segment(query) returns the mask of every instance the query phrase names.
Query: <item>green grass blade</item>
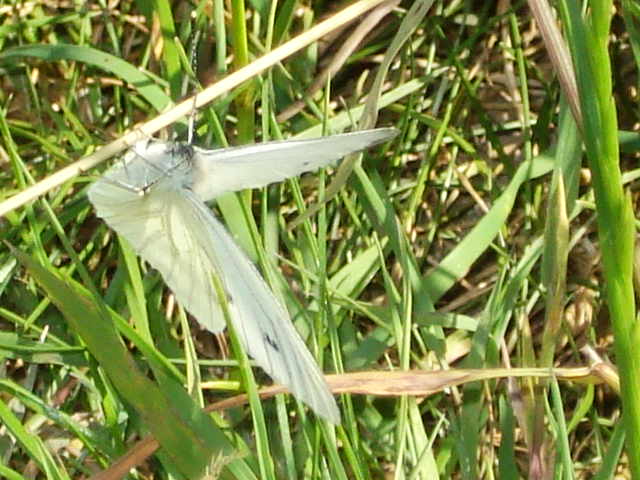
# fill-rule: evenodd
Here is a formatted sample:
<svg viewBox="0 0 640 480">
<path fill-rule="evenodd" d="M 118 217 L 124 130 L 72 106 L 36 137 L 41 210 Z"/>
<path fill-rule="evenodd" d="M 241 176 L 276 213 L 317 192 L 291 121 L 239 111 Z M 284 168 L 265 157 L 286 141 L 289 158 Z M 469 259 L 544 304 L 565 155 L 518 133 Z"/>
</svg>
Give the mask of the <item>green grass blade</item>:
<svg viewBox="0 0 640 480">
<path fill-rule="evenodd" d="M 49 61 L 72 60 L 95 66 L 120 78 L 137 89 L 140 93 L 158 112 L 162 111 L 170 105 L 171 101 L 159 87 L 153 83 L 151 79 L 134 66 L 118 57 L 90 47 L 83 46 L 59 44 L 60 45 L 30 45 L 8 48 L 0 53 L 0 62 L 7 62 L 28 57 L 38 58 Z"/>
<path fill-rule="evenodd" d="M 109 318 L 87 298 L 79 295 L 57 277 L 22 253 L 14 249 L 13 253 L 39 282 L 86 344 L 89 351 L 93 354 L 123 397 L 135 408 L 163 447 L 177 469 L 190 478 L 200 475 L 215 453 L 232 451 L 225 437 L 188 396 L 182 386 L 167 378 L 162 379 L 164 392 L 142 374 L 128 353 Z"/>
<path fill-rule="evenodd" d="M 57 465 L 48 449 L 40 438 L 26 429 L 19 419 L 15 416 L 6 403 L 0 399 L 0 421 L 9 430 L 29 456 L 38 466 L 43 473 L 51 480 L 68 480 L 69 478 L 64 471 Z"/>
<path fill-rule="evenodd" d="M 634 477 L 640 478 L 640 386 L 637 380 L 640 376 L 640 352 L 637 347 L 640 342 L 640 330 L 637 317 L 632 275 L 635 235 L 635 220 L 630 196 L 623 192 L 618 144 L 618 129 L 616 107 L 613 96 L 612 74 L 608 48 L 613 7 L 612 2 L 604 0 L 592 1 L 590 14 L 585 19 L 577 4 L 567 2 L 568 18 L 574 55 L 574 62 L 583 119 L 583 140 L 592 174 L 597 213 L 598 231 L 604 274 L 607 283 L 606 294 L 615 336 L 616 358 L 619 366 L 622 396 L 627 428 L 627 452 Z"/>
<path fill-rule="evenodd" d="M 519 189 L 524 182 L 547 174 L 553 167 L 552 160 L 547 157 L 541 156 L 530 162 L 523 163 L 518 169 L 509 184 L 490 210 L 474 227 L 464 239 L 440 263 L 436 269 L 424 276 L 422 282 L 421 291 L 428 295 L 436 301 L 459 279 L 464 276 L 472 264 L 489 246 L 504 224 L 511 211 Z"/>
</svg>

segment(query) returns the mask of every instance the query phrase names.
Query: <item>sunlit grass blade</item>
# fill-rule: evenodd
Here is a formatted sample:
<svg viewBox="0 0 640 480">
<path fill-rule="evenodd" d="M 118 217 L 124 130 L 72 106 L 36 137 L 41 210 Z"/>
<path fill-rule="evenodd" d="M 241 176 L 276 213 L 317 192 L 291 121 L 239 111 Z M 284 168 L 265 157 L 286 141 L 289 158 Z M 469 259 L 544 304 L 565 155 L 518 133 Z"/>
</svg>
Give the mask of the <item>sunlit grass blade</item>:
<svg viewBox="0 0 640 480">
<path fill-rule="evenodd" d="M 640 342 L 640 330 L 638 323 L 632 277 L 635 237 L 635 219 L 630 195 L 624 193 L 621 176 L 618 137 L 617 109 L 614 101 L 611 62 L 608 51 L 613 7 L 612 2 L 604 0 L 592 2 L 590 14 L 585 18 L 578 6 L 570 2 L 566 2 L 578 88 L 583 119 L 583 140 L 591 172 L 596 203 L 598 230 L 604 275 L 607 283 L 606 296 L 615 335 L 616 358 L 620 371 L 622 395 L 627 431 L 627 451 L 633 475 L 640 478 L 640 387 L 637 380 L 640 376 L 640 352 L 637 347 Z"/>
<path fill-rule="evenodd" d="M 137 411 L 165 449 L 165 453 L 178 470 L 191 477 L 199 475 L 209 463 L 213 455 L 219 452 L 231 452 L 228 442 L 211 420 L 188 396 L 183 387 L 169 377 L 164 378 L 162 390 L 143 375 L 125 348 L 104 308 L 98 308 L 90 299 L 80 295 L 49 271 L 14 248 L 13 253 L 38 281 L 55 303 L 98 361 L 120 393 Z"/>
</svg>

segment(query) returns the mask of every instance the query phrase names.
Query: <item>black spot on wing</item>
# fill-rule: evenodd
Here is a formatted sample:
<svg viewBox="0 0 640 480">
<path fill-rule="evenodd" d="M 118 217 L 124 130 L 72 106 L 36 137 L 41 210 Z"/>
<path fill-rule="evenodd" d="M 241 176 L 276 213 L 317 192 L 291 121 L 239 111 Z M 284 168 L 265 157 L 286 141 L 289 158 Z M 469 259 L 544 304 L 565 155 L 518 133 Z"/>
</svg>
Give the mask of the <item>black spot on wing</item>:
<svg viewBox="0 0 640 480">
<path fill-rule="evenodd" d="M 264 334 L 263 338 L 266 343 L 273 348 L 276 352 L 280 352 L 279 346 L 277 342 L 267 334 Z"/>
</svg>

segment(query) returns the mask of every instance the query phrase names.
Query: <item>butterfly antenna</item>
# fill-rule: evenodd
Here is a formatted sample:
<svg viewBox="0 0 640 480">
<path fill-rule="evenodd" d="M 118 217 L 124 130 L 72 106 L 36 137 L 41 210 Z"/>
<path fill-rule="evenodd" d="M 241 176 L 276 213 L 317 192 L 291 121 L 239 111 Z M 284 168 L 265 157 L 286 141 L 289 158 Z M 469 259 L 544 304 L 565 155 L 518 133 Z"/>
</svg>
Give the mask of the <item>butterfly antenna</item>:
<svg viewBox="0 0 640 480">
<path fill-rule="evenodd" d="M 195 124 L 197 94 L 200 87 L 197 77 L 198 62 L 197 53 L 197 49 L 200 37 L 200 30 L 196 28 L 193 32 L 192 37 L 190 57 L 192 74 L 192 78 L 196 92 L 193 97 L 193 104 L 188 123 L 188 129 L 187 144 L 192 145 L 194 136 Z"/>
<path fill-rule="evenodd" d="M 196 111 L 196 104 L 197 92 L 193 97 L 193 103 L 192 110 L 189 117 L 188 126 L 187 144 L 191 145 L 193 144 L 195 119 Z"/>
</svg>

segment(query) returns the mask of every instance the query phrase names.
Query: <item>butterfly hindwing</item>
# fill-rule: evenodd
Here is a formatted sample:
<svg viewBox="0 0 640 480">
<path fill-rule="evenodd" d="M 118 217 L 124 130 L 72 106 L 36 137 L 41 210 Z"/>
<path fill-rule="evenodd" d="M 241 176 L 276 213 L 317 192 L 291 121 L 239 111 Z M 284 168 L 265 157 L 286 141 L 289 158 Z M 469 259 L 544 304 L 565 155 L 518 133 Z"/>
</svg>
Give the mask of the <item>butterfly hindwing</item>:
<svg viewBox="0 0 640 480">
<path fill-rule="evenodd" d="M 274 380 L 286 386 L 297 398 L 306 403 L 317 413 L 336 424 L 340 421 L 339 411 L 320 370 L 292 323 L 286 310 L 275 297 L 253 264 L 237 245 L 224 227 L 205 205 L 196 198 L 194 194 L 189 193 L 188 198 L 200 218 L 199 227 L 204 230 L 197 235 L 210 244 L 204 248 L 209 252 L 213 252 L 217 272 L 227 292 L 232 321 L 245 350 Z"/>
</svg>

